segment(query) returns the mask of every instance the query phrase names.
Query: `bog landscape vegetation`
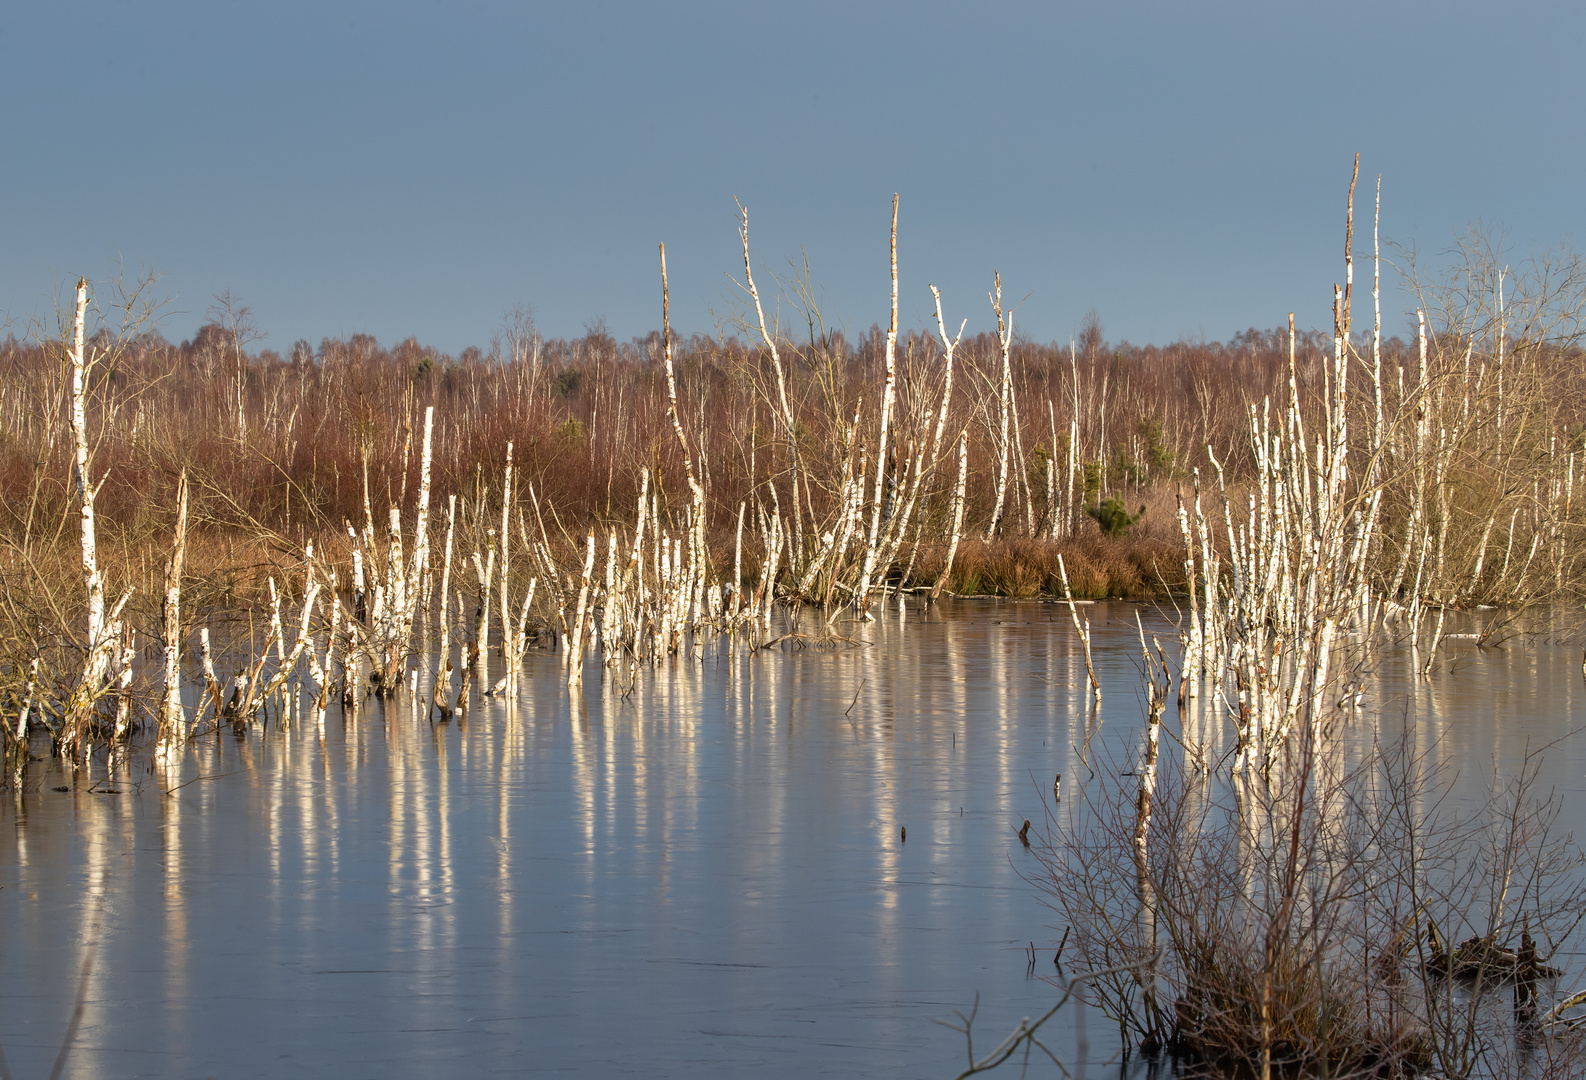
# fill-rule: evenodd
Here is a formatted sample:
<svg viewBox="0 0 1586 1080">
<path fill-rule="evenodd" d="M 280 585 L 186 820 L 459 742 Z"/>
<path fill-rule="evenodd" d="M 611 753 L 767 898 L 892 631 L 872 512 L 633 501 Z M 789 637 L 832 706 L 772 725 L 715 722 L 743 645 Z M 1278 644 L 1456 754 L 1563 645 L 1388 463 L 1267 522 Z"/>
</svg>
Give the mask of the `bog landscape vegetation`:
<svg viewBox="0 0 1586 1080">
<path fill-rule="evenodd" d="M 77 286 L 54 328 L 0 342 L 0 698 L 8 783 L 20 794 L 40 757 L 76 764 L 139 743 L 167 754 L 224 730 L 284 728 L 420 692 L 432 723 L 466 712 L 482 693 L 512 693 L 528 650 L 554 650 L 574 691 L 588 677 L 627 682 L 642 665 L 695 662 L 707 650 L 816 646 L 898 596 L 994 595 L 1062 601 L 1088 651 L 1087 597 L 1154 597 L 1177 619 L 1177 642 L 1139 634 L 1145 711 L 1139 760 L 1069 785 L 1034 839 L 1049 899 L 1071 931 L 1061 1005 L 1080 993 L 1114 1020 L 1126 1047 L 1175 1050 L 1240 1074 L 1476 1074 L 1571 1066 L 1569 1000 L 1549 989 L 1586 903 L 1579 855 L 1530 769 L 1495 779 L 1484 807 L 1442 802 L 1447 780 L 1404 748 L 1342 734 L 1361 673 L 1376 650 L 1407 647 L 1430 672 L 1455 610 L 1484 609 L 1477 644 L 1499 646 L 1527 606 L 1576 598 L 1584 585 L 1586 414 L 1580 339 L 1586 269 L 1569 253 L 1516 265 L 1476 233 L 1433 280 L 1397 252 L 1418 307 L 1407 332 L 1385 335 L 1376 219 L 1351 180 L 1331 328 L 1251 331 L 1222 344 L 1111 345 L 1094 315 L 1073 342 L 1037 345 L 1016 333 L 1018 284 L 989 275 L 987 299 L 933 295 L 934 326 L 898 326 L 898 202 L 892 209 L 892 306 L 888 324 L 851 338 L 824 321 L 807 273 L 757 274 L 744 210 L 737 319 L 714 336 L 675 337 L 669 327 L 664 247 L 657 267 L 658 332 L 620 344 L 598 324 L 577 340 L 544 340 L 524 309 L 510 314 L 489 348 L 442 356 L 411 339 L 387 348 L 368 335 L 267 350 L 245 304 L 226 294 L 193 340 L 173 346 L 158 335 L 158 280 Z M 1039 1019 L 969 1062 L 973 1072 L 1043 1048 Z M 1207 724 L 1233 732 L 1235 750 L 1221 759 L 1205 754 Z M 966 316 L 988 302 L 996 331 L 966 338 Z"/>
</svg>

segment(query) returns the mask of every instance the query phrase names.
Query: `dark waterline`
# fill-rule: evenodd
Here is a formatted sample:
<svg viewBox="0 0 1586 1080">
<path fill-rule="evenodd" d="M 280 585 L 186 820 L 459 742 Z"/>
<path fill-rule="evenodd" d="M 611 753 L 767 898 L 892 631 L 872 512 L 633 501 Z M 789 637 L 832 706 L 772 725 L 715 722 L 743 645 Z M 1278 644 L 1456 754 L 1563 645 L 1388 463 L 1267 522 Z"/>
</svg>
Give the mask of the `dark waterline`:
<svg viewBox="0 0 1586 1080">
<path fill-rule="evenodd" d="M 1141 725 L 1135 612 L 1162 629 L 1153 609 L 1118 603 L 1089 607 L 1105 696 L 1100 715 L 1088 711 L 1084 669 L 1066 609 L 1050 604 L 959 602 L 841 629 L 869 645 L 716 657 L 643 670 L 627 694 L 590 667 L 580 704 L 570 704 L 555 656 L 535 654 L 515 708 L 483 700 L 468 722 L 432 728 L 406 700 L 285 730 L 207 739 L 172 759 L 145 753 L 74 779 L 43 761 L 0 812 L 0 1038 L 13 1076 L 48 1076 L 71 1017 L 85 958 L 94 954 L 67 1076 L 445 1076 L 585 1071 L 594 1075 L 952 1076 L 963 1066 L 963 1038 L 936 1024 L 981 996 L 976 1047 L 985 1047 L 1056 999 L 1051 956 L 1063 929 L 1030 880 L 1037 867 L 1016 834 L 1025 817 L 1041 823 L 1057 771 L 1072 803 L 1084 771 L 1074 749 L 1092 731 L 1094 760 L 1125 770 Z M 1400 732 L 1477 779 L 1580 726 L 1585 698 L 1577 651 L 1544 634 L 1493 651 L 1454 641 L 1431 681 L 1410 678 L 1405 656 L 1383 659 L 1354 728 Z M 1063 1018 L 1052 1042 L 1073 1064 L 1082 1020 L 1092 1075 L 1116 1058 L 1116 1029 L 1091 1011 Z M 1565 738 L 1545 755 L 1543 783 L 1564 792 L 1569 815 L 1586 820 L 1581 739 Z M 1026 973 L 1029 942 L 1038 948 L 1035 978 Z"/>
</svg>

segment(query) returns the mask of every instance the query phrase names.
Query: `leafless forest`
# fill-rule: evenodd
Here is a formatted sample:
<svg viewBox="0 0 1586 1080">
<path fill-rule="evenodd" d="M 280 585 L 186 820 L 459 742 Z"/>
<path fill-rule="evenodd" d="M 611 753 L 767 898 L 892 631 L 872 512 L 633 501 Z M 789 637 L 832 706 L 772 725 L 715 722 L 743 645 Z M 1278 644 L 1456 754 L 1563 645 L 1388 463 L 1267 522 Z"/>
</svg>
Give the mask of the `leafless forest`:
<svg viewBox="0 0 1586 1080">
<path fill-rule="evenodd" d="M 1579 591 L 1583 414 L 1579 340 L 1585 273 L 1568 252 L 1511 267 L 1476 233 L 1455 254 L 1452 272 L 1413 287 L 1422 305 L 1410 336 L 1383 336 L 1377 260 L 1358 257 L 1352 208 L 1343 283 L 1336 287 L 1332 332 L 1247 331 L 1225 343 L 1111 344 L 1094 313 L 1073 342 L 1024 341 L 994 276 L 983 299 L 935 297 L 936 325 L 904 329 L 891 317 L 853 339 L 824 323 L 807 280 L 756 283 L 745 212 L 740 311 L 731 333 L 675 338 L 666 323 L 663 248 L 655 332 L 621 343 L 598 324 L 576 339 L 544 339 L 522 308 L 489 332 L 490 347 L 449 356 L 409 339 L 387 347 L 368 334 L 270 350 L 245 303 L 223 294 L 195 338 L 174 345 L 159 335 L 157 280 L 86 286 L 53 324 L 0 342 L 0 542 L 4 549 L 3 661 L 13 712 L 78 684 L 86 657 L 99 681 L 138 666 L 116 659 L 162 643 L 178 682 L 199 625 L 248 629 L 249 649 L 268 637 L 286 660 L 282 605 L 303 607 L 299 650 L 334 616 L 367 628 L 372 599 L 395 621 L 376 637 L 341 644 L 396 679 L 420 626 L 508 660 L 526 640 L 562 639 L 611 651 L 624 637 L 612 625 L 621 572 L 684 596 L 668 634 L 777 601 L 868 608 L 895 592 L 1026 595 L 1078 596 L 1159 594 L 1221 577 L 1269 529 L 1257 495 L 1278 476 L 1265 428 L 1278 423 L 1297 452 L 1286 495 L 1300 511 L 1331 498 L 1379 618 L 1406 613 L 1413 628 L 1445 606 L 1524 603 Z M 961 336 L 974 304 L 987 304 L 997 332 Z M 1303 556 L 1304 532 L 1282 529 L 1272 542 Z M 766 310 L 797 313 L 797 323 L 768 321 Z M 500 592 L 495 631 L 487 599 Z"/>
</svg>

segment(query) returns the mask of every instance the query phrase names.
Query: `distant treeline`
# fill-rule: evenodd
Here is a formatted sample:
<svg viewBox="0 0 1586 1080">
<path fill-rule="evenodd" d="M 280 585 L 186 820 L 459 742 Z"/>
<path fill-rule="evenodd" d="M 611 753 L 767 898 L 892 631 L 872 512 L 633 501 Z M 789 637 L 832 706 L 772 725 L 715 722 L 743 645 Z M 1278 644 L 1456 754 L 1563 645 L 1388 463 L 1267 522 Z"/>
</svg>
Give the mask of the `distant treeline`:
<svg viewBox="0 0 1586 1080">
<path fill-rule="evenodd" d="M 411 482 L 413 425 L 428 405 L 437 407 L 436 490 L 472 495 L 480 469 L 493 482 L 512 441 L 521 474 L 569 522 L 632 518 L 641 467 L 651 466 L 666 491 L 685 494 L 678 449 L 667 418 L 660 332 L 620 343 L 599 325 L 577 339 L 539 339 L 531 330 L 489 352 L 470 347 L 454 357 L 409 338 L 387 347 L 368 334 L 252 351 L 222 324 L 210 323 L 179 345 L 147 333 L 126 344 L 103 375 L 100 456 L 109 470 L 98 504 L 106 519 L 134 532 L 168 523 L 179 469 L 193 471 L 196 518 L 213 524 L 291 532 L 362 521 L 364 469 L 377 504 Z M 1014 391 L 1036 519 L 1047 518 L 1045 470 L 1064 460 L 1077 407 L 1085 497 L 1134 492 L 1160 481 L 1183 481 L 1210 447 L 1237 470 L 1249 457 L 1246 404 L 1286 394 L 1289 348 L 1286 330 L 1244 331 L 1225 343 L 1109 344 L 1093 318 L 1074 346 L 1013 340 Z M 674 342 L 680 410 L 710 482 L 712 528 L 731 528 L 738 503 L 784 473 L 786 452 L 769 407 L 764 349 L 739 339 L 695 335 Z M 66 448 L 54 434 L 62 405 L 62 347 L 12 338 L 0 342 L 0 525 L 9 530 L 36 528 L 68 511 Z M 792 396 L 811 458 L 841 456 L 858 402 L 874 407 L 883 380 L 885 333 L 877 326 L 850 343 L 840 331 L 783 343 Z M 961 341 L 951 428 L 969 430 L 968 534 L 983 529 L 994 499 L 996 414 L 982 399 L 995 390 L 1001 346 L 988 332 Z M 925 377 L 900 385 L 900 416 L 934 407 L 943 348 L 934 333 L 900 334 L 898 364 Z M 1301 380 L 1309 389 L 1333 343 L 1321 333 L 1301 333 L 1295 343 Z M 1406 365 L 1411 350 L 1395 338 L 1383 344 L 1389 365 Z M 1020 532 L 1013 518 L 999 531 Z"/>
<path fill-rule="evenodd" d="M 387 347 L 369 334 L 292 345 L 284 354 L 260 347 L 246 308 L 223 296 L 217 317 L 184 343 L 99 329 L 89 397 L 102 536 L 119 538 L 129 563 L 171 529 L 178 474 L 190 474 L 194 534 L 298 550 L 311 538 L 324 546 L 394 505 L 410 513 L 416 500 L 417 430 L 427 407 L 435 407 L 434 482 L 438 497 L 459 496 L 466 528 L 481 530 L 512 443 L 519 493 L 536 499 L 569 552 L 583 530 L 628 527 L 646 470 L 664 508 L 681 515 L 690 502 L 681 447 L 669 415 L 661 332 L 620 343 L 599 323 L 579 338 L 543 339 L 525 312 L 513 312 L 489 348 L 447 355 L 410 338 Z M 1299 401 L 1301 417 L 1316 413 L 1334 368 L 1335 339 L 1319 333 L 1248 329 L 1226 342 L 1110 343 L 1094 314 L 1073 343 L 1038 343 L 986 333 L 957 342 L 950 395 L 942 329 L 901 331 L 881 497 L 863 497 L 885 517 L 911 482 L 919 494 L 899 556 L 914 581 L 940 568 L 951 533 L 960 438 L 966 450 L 961 556 L 951 587 L 1028 594 L 1057 588 L 1055 551 L 1078 544 L 1076 589 L 1093 594 L 1156 590 L 1175 581 L 1183 550 L 1175 500 L 1201 484 L 1208 513 L 1224 514 L 1212 486 L 1219 467 L 1238 518 L 1240 491 L 1259 474 L 1252 415 Z M 1586 478 L 1581 351 L 1557 318 L 1526 321 L 1516 293 L 1502 318 L 1445 314 L 1421 344 L 1354 331 L 1345 340 L 1356 482 L 1381 485 L 1383 543 L 1372 545 L 1379 585 L 1452 603 L 1515 599 L 1580 588 L 1577 478 Z M 705 490 L 704 525 L 713 559 L 727 558 L 744 512 L 751 548 L 778 514 L 810 553 L 859 509 L 839 506 L 861 473 L 873 487 L 887 335 L 876 326 L 852 340 L 811 320 L 803 335 L 774 335 L 783 375 L 759 335 L 673 339 L 679 420 Z M 64 431 L 67 367 L 61 341 L 0 341 L 0 531 L 17 551 L 69 540 L 74 501 Z"/>
</svg>

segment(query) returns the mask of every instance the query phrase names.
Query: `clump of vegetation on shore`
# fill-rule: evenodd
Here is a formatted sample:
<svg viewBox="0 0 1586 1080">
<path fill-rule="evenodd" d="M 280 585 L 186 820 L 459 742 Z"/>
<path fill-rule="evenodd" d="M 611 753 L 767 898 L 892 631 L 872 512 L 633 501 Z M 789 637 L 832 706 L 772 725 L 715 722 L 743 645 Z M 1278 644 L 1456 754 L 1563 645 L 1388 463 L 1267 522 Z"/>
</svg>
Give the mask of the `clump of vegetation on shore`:
<svg viewBox="0 0 1586 1080">
<path fill-rule="evenodd" d="M 1486 357 L 1471 337 L 1453 365 L 1433 365 L 1433 334 L 1421 318 L 1414 384 L 1385 376 L 1378 318 L 1369 353 L 1353 347 L 1351 284 L 1335 292 L 1335 343 L 1319 395 L 1302 393 L 1295 349 L 1286 394 L 1248 408 L 1248 471 L 1233 472 L 1234 448 L 1212 449 L 1177 508 L 1185 582 L 1178 662 L 1139 626 L 1145 718 L 1138 753 L 1127 763 L 1082 763 L 1094 780 L 1049 821 L 1039 882 L 1072 929 L 1081 979 L 1131 1048 L 1176 1050 L 1219 1074 L 1315 1076 L 1574 1074 L 1582 1066 L 1569 1013 L 1586 994 L 1552 997 L 1553 957 L 1564 957 L 1586 901 L 1586 857 L 1558 827 L 1559 801 L 1535 794 L 1536 756 L 1513 778 L 1494 776 L 1490 804 L 1468 815 L 1455 812 L 1450 783 L 1400 748 L 1361 749 L 1346 727 L 1376 653 L 1392 642 L 1407 645 L 1419 676 L 1432 673 L 1448 606 L 1480 596 L 1492 573 L 1514 599 L 1574 589 L 1576 450 L 1559 451 L 1559 428 L 1539 443 L 1515 429 L 1514 373 L 1495 374 L 1520 352 L 1499 314 Z M 1490 490 L 1453 479 L 1482 471 L 1475 448 L 1503 458 L 1497 429 L 1534 448 L 1528 462 L 1558 471 L 1533 480 L 1532 513 L 1546 506 L 1524 554 L 1491 540 L 1504 512 Z M 1533 420 L 1559 416 L 1534 364 L 1519 408 Z M 1088 626 L 1071 607 L 1097 704 L 1103 691 L 1089 662 Z M 1353 182 L 1345 239 L 1346 283 L 1353 283 Z M 1045 1048 L 1024 1026 L 1000 1047 Z M 1557 326 L 1572 327 L 1575 309 L 1563 308 Z M 1176 703 L 1177 731 L 1164 723 Z"/>
<path fill-rule="evenodd" d="M 1148 833 L 1140 837 L 1137 785 L 1105 778 L 1079 789 L 1081 804 L 1053 812 L 1035 850 L 1044 870 L 1039 882 L 1069 933 L 1062 964 L 1088 977 L 1087 998 L 1117 1025 L 1124 1047 L 1167 1052 L 1218 1075 L 1343 1077 L 1517 1075 L 1546 1061 L 1551 1075 L 1575 1075 L 1584 1064 L 1566 996 L 1553 992 L 1586 900 L 1586 859 L 1560 823 L 1561 799 L 1535 789 L 1539 757 L 1526 760 L 1515 777 L 1491 777 L 1491 798 L 1480 806 L 1450 796 L 1455 781 L 1396 743 L 1352 755 L 1337 738 L 1312 749 L 1304 745 L 1268 770 L 1232 777 L 1207 776 L 1187 757 L 1165 757 L 1157 774 Z"/>
</svg>

